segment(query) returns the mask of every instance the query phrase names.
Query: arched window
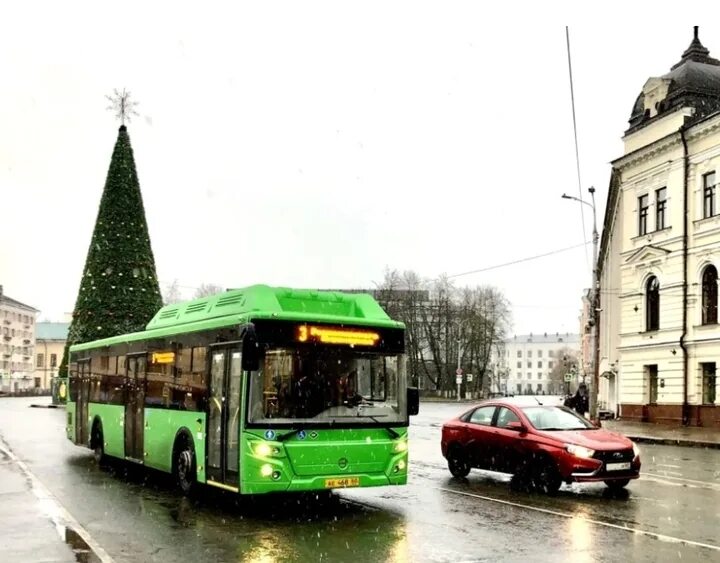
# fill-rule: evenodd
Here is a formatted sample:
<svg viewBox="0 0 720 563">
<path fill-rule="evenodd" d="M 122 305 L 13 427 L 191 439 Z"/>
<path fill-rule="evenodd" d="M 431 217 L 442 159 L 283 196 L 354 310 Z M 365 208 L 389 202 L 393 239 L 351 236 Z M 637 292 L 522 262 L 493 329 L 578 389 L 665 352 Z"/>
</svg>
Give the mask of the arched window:
<svg viewBox="0 0 720 563">
<path fill-rule="evenodd" d="M 646 331 L 654 331 L 659 329 L 660 306 L 659 285 L 659 280 L 654 275 L 648 279 L 646 286 Z"/>
<path fill-rule="evenodd" d="M 702 324 L 716 324 L 718 317 L 718 274 L 715 266 L 709 265 L 704 270 L 702 278 Z"/>
</svg>

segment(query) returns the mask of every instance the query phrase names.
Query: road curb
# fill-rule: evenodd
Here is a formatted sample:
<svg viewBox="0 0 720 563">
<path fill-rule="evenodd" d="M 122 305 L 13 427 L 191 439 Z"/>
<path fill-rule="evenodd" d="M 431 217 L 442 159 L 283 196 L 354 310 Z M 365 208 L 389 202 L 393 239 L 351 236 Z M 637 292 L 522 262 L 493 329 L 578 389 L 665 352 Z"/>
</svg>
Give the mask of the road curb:
<svg viewBox="0 0 720 563">
<path fill-rule="evenodd" d="M 720 449 L 720 443 L 716 442 L 699 441 L 684 439 L 663 438 L 659 438 L 644 436 L 639 436 L 625 435 L 630 439 L 639 443 L 646 443 L 660 445 L 664 445 L 684 447 L 704 448 L 711 449 Z"/>
</svg>

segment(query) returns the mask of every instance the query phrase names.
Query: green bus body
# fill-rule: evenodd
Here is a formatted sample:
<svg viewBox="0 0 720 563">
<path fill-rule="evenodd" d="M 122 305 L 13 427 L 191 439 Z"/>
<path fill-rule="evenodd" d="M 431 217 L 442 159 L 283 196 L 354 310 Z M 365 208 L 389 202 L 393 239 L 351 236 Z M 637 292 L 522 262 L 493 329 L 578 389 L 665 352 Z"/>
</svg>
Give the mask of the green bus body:
<svg viewBox="0 0 720 563">
<path fill-rule="evenodd" d="M 66 434 L 72 442 L 92 448 L 101 455 L 135 462 L 162 471 L 182 475 L 184 449 L 192 459 L 191 480 L 244 494 L 321 490 L 351 486 L 401 485 L 407 482 L 407 445 L 408 407 L 413 415 L 417 407 L 407 388 L 404 366 L 404 324 L 391 320 L 371 295 L 276 288 L 258 285 L 185 303 L 164 306 L 142 331 L 70 347 Z"/>
</svg>

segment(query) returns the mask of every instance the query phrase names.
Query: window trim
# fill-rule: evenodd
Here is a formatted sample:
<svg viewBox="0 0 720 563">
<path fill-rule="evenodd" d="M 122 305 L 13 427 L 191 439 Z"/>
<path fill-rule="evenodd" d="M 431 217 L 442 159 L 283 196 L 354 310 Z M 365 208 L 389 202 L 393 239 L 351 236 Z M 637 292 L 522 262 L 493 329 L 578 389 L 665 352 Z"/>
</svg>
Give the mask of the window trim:
<svg viewBox="0 0 720 563">
<path fill-rule="evenodd" d="M 638 197 L 638 236 L 642 236 L 648 234 L 648 224 L 649 202 L 649 198 L 648 194 L 644 194 Z"/>
<path fill-rule="evenodd" d="M 716 209 L 716 204 L 715 200 L 717 183 L 715 176 L 716 172 L 712 171 L 702 175 L 703 181 L 703 219 L 713 217 L 717 214 Z M 711 184 L 708 184 L 708 179 L 712 176 L 715 183 Z"/>
<path fill-rule="evenodd" d="M 655 223 L 656 231 L 660 231 L 666 228 L 667 189 L 667 186 L 655 190 L 655 200 L 656 205 L 655 214 Z M 664 197 L 660 200 L 660 193 L 664 191 Z"/>
<path fill-rule="evenodd" d="M 703 270 L 701 278 L 701 325 L 711 325 L 718 324 L 718 275 L 717 268 L 712 264 L 708 264 Z M 709 274 L 714 271 L 714 279 L 710 279 Z"/>
<path fill-rule="evenodd" d="M 660 327 L 660 282 L 656 275 L 652 275 L 645 281 L 645 332 L 651 332 L 658 331 Z M 655 287 L 651 288 L 652 283 Z"/>
</svg>

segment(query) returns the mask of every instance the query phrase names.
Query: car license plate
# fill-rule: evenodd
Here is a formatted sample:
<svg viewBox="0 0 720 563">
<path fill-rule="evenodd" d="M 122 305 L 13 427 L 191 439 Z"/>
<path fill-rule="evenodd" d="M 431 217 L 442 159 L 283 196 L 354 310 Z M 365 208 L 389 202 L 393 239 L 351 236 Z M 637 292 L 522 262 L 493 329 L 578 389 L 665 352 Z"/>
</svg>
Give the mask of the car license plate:
<svg viewBox="0 0 720 563">
<path fill-rule="evenodd" d="M 326 479 L 325 482 L 325 488 L 333 488 L 354 487 L 359 486 L 360 482 L 359 477 L 348 477 L 344 478 Z"/>
<path fill-rule="evenodd" d="M 632 467 L 630 462 L 624 462 L 622 463 L 610 463 L 606 464 L 606 471 L 628 470 Z"/>
</svg>

